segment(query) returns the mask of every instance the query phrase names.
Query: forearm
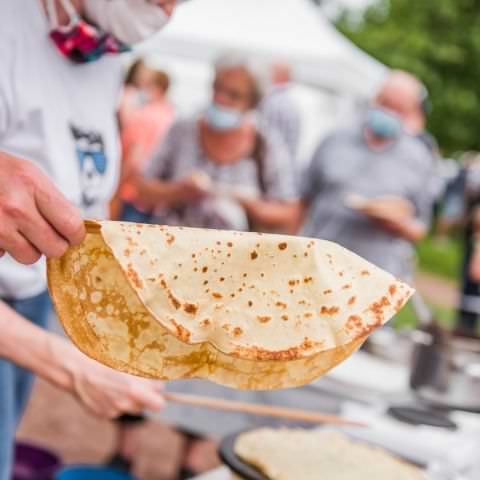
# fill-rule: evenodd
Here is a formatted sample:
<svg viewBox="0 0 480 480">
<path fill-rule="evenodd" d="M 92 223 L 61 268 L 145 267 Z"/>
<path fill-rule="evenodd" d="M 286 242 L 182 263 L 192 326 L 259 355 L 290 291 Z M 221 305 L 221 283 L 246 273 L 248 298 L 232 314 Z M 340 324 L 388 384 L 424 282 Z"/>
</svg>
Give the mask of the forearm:
<svg viewBox="0 0 480 480">
<path fill-rule="evenodd" d="M 396 222 L 390 225 L 392 232 L 401 237 L 413 243 L 416 243 L 420 241 L 425 237 L 427 233 L 427 229 L 425 225 L 420 220 L 413 218 L 408 219 Z"/>
<path fill-rule="evenodd" d="M 300 202 L 296 201 L 285 202 L 279 201 L 272 201 L 257 199 L 240 199 L 240 202 L 245 209 L 252 222 L 259 224 L 268 228 L 278 228 L 290 233 L 295 233 L 298 229 L 300 222 L 299 218 L 303 216 Z"/>
<path fill-rule="evenodd" d="M 166 182 L 156 179 L 150 179 L 139 176 L 135 178 L 139 199 L 143 204 L 149 208 L 152 208 L 160 206 L 169 208 L 183 203 L 183 199 L 181 194 L 181 190 L 178 183 L 174 182 Z"/>
<path fill-rule="evenodd" d="M 0 356 L 16 364 L 29 370 L 62 389 L 68 389 L 72 381 L 69 371 L 69 364 L 68 357 L 63 354 L 67 346 L 64 340 L 38 327 L 18 314 L 3 302 L 0 302 L 0 345 Z"/>
</svg>

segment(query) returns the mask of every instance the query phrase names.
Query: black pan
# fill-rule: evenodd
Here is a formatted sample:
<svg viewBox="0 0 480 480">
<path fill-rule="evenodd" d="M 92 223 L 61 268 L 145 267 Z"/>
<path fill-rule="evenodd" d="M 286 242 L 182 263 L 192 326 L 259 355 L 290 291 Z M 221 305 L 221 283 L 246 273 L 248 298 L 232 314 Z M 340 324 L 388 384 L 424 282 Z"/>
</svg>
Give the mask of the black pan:
<svg viewBox="0 0 480 480">
<path fill-rule="evenodd" d="M 234 447 L 237 439 L 243 432 L 238 432 L 240 433 L 233 434 L 226 437 L 221 441 L 218 451 L 219 456 L 222 461 L 226 465 L 235 473 L 245 480 L 269 480 L 264 475 L 255 468 L 247 464 L 236 455 L 234 451 Z"/>
<path fill-rule="evenodd" d="M 226 436 L 221 442 L 218 449 L 218 454 L 223 463 L 244 480 L 270 480 L 254 467 L 246 463 L 235 454 L 234 449 L 237 438 L 245 432 L 245 431 Z M 415 462 L 410 459 L 404 458 L 393 452 L 389 452 L 398 458 L 419 468 L 425 469 L 426 465 Z M 368 442 L 350 437 L 354 440 L 363 443 L 370 444 Z M 378 445 L 371 444 L 371 446 L 377 446 L 382 447 Z"/>
</svg>

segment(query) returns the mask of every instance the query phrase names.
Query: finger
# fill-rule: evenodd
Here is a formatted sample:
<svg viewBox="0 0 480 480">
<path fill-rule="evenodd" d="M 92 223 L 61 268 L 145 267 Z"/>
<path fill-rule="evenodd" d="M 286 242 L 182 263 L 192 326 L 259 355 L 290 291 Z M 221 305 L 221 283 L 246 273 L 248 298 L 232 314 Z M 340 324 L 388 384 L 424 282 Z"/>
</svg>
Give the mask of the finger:
<svg viewBox="0 0 480 480">
<path fill-rule="evenodd" d="M 133 415 L 137 415 L 142 413 L 144 409 L 142 403 L 133 399 L 126 400 L 124 399 L 115 402 L 115 407 L 121 414 L 124 413 Z"/>
<path fill-rule="evenodd" d="M 143 410 L 147 410 L 158 411 L 162 410 L 165 406 L 165 400 L 163 396 L 157 392 L 152 388 L 146 388 L 142 390 L 135 393 L 136 400 L 141 406 Z"/>
<path fill-rule="evenodd" d="M 163 382 L 161 382 L 153 380 L 152 382 L 154 390 L 159 393 L 164 393 L 165 391 L 165 386 Z"/>
<path fill-rule="evenodd" d="M 28 239 L 31 244 L 39 251 L 50 258 L 59 258 L 65 253 L 69 245 L 66 240 L 55 231 L 38 212 L 33 218 L 19 225 L 19 229 L 23 236 Z"/>
<path fill-rule="evenodd" d="M 48 179 L 45 179 L 44 184 L 41 188 L 36 191 L 35 199 L 37 207 L 44 218 L 70 245 L 77 245 L 82 242 L 86 234 L 84 224 L 79 210 L 64 197 Z"/>
<path fill-rule="evenodd" d="M 0 233 L 0 242 L 2 246 L 2 250 L 7 252 L 18 262 L 26 265 L 30 265 L 37 262 L 41 258 L 41 254 L 20 232 L 16 231 L 4 239 Z"/>
<path fill-rule="evenodd" d="M 83 402 L 86 408 L 97 417 L 107 419 L 113 419 L 119 416 L 123 411 L 115 405 L 113 402 L 101 397 L 93 399 L 91 398 L 83 399 Z"/>
<path fill-rule="evenodd" d="M 119 417 L 122 413 L 122 411 L 118 409 L 113 407 L 109 407 L 101 408 L 95 407 L 95 410 L 90 409 L 91 413 L 92 413 L 99 418 L 103 419 L 112 420 Z"/>
</svg>

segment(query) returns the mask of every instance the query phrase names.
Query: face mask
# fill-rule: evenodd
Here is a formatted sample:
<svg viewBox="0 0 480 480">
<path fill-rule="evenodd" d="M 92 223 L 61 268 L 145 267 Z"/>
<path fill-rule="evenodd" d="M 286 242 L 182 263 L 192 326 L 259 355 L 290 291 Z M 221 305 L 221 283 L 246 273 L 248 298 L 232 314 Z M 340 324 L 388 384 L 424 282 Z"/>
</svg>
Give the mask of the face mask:
<svg viewBox="0 0 480 480">
<path fill-rule="evenodd" d="M 164 9 L 150 0 L 84 0 L 85 13 L 88 19 L 95 23 L 104 31 L 109 33 L 122 42 L 128 45 L 132 45 L 142 41 L 153 35 L 166 26 L 170 19 Z"/>
<path fill-rule="evenodd" d="M 400 119 L 393 114 L 383 109 L 376 107 L 378 108 L 372 108 L 368 111 L 366 126 L 376 138 L 387 140 L 392 140 L 398 138 L 402 130 L 402 124 Z"/>
<path fill-rule="evenodd" d="M 63 7 L 69 16 L 70 20 L 68 26 L 60 26 L 59 23 L 55 4 L 55 0 L 47 0 L 47 11 L 50 23 L 50 37 L 60 52 L 72 61 L 76 63 L 88 63 L 96 60 L 105 54 L 110 53 L 121 53 L 129 50 L 129 47 L 121 42 L 111 35 L 103 33 L 95 27 L 82 20 L 69 0 L 61 0 Z"/>
<path fill-rule="evenodd" d="M 231 109 L 219 106 L 213 102 L 208 108 L 206 112 L 206 119 L 208 123 L 213 129 L 218 130 L 225 131 L 237 129 L 241 126 L 244 118 L 244 114 L 236 110 Z"/>
</svg>

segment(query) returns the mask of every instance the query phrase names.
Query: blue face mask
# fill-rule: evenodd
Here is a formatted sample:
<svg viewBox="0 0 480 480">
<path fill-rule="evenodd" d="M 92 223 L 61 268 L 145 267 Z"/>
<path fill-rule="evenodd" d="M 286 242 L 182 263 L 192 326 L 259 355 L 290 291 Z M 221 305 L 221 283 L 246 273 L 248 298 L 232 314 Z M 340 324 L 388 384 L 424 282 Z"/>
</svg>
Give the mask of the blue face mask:
<svg viewBox="0 0 480 480">
<path fill-rule="evenodd" d="M 244 115 L 243 113 L 236 110 L 231 109 L 220 106 L 216 103 L 212 103 L 208 108 L 206 112 L 206 119 L 208 123 L 213 129 L 223 131 L 238 129 L 241 125 L 243 121 Z"/>
<path fill-rule="evenodd" d="M 393 140 L 399 137 L 402 131 L 402 121 L 396 116 L 383 109 L 376 107 L 369 109 L 367 116 L 366 126 L 372 133 L 372 134 L 378 138 L 386 140 Z"/>
</svg>

